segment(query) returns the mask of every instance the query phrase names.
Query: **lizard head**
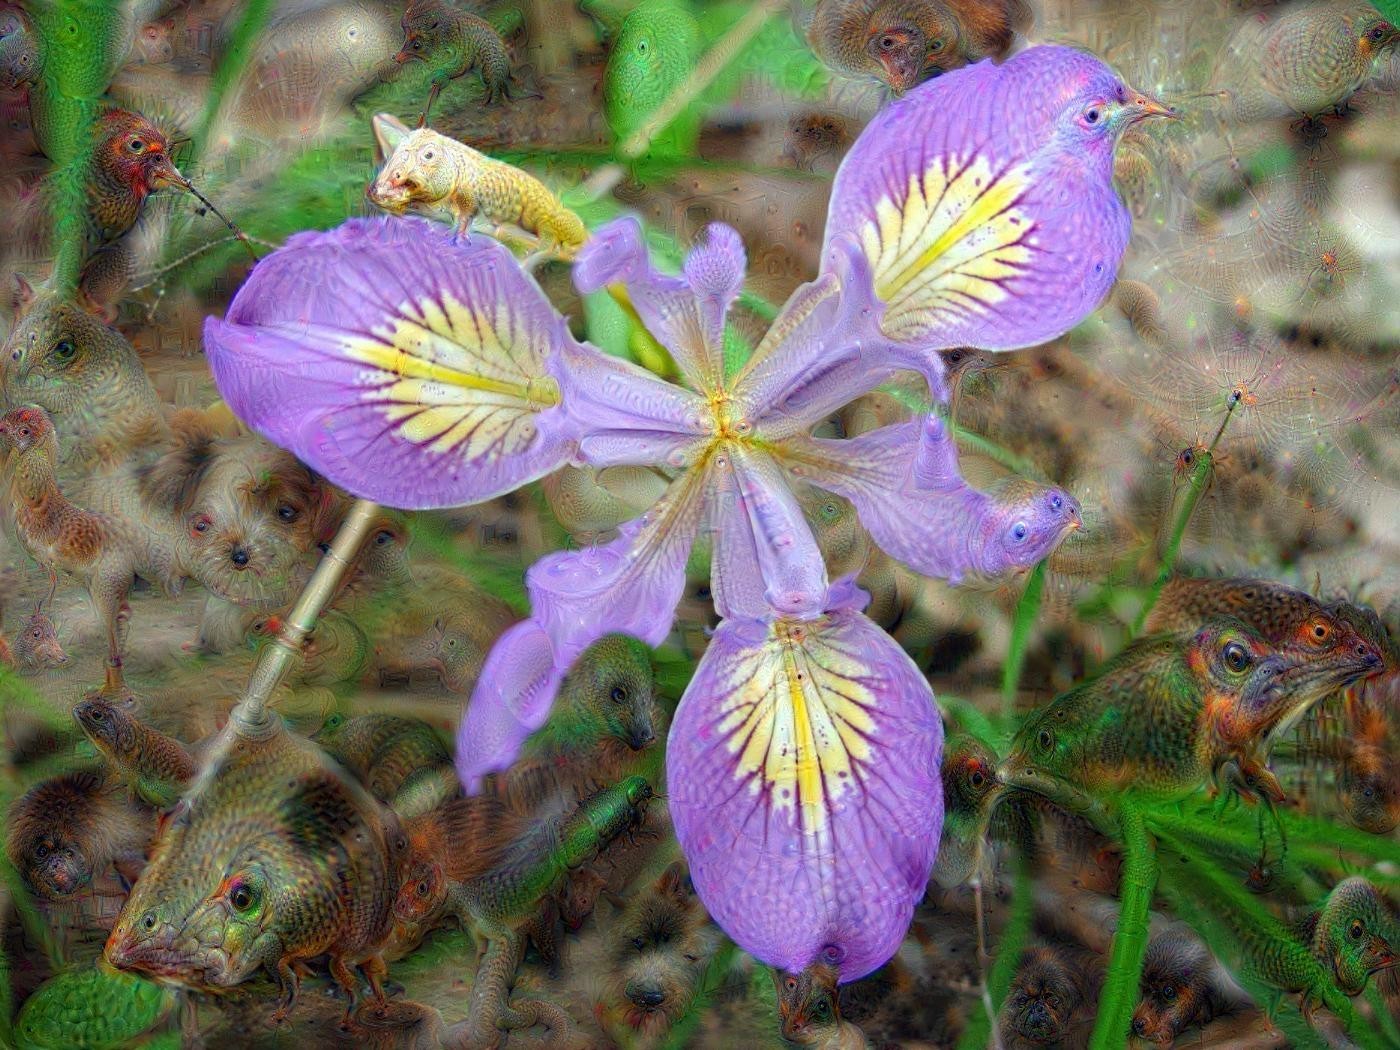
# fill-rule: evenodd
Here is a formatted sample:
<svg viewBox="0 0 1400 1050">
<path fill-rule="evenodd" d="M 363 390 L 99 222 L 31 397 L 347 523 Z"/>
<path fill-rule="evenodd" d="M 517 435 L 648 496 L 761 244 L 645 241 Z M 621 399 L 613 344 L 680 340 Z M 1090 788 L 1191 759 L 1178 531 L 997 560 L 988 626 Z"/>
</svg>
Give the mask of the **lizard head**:
<svg viewBox="0 0 1400 1050">
<path fill-rule="evenodd" d="M 1386 903 L 1373 885 L 1362 877 L 1351 877 L 1338 884 L 1328 896 L 1318 917 L 1313 939 L 1313 953 L 1325 966 L 1330 966 L 1339 988 L 1351 997 L 1362 993 L 1371 974 L 1395 966 L 1400 959 L 1395 922 Z"/>
<path fill-rule="evenodd" d="M 451 150 L 466 148 L 427 128 L 420 128 L 399 139 L 378 175 L 367 189 L 368 199 L 377 206 L 393 214 L 402 214 L 414 205 L 432 208 L 442 205 L 454 189 L 455 167 L 450 161 Z M 381 138 L 381 143 L 387 143 L 387 139 Z"/>
<path fill-rule="evenodd" d="M 114 756 L 129 756 L 135 751 L 137 743 L 137 725 L 134 718 L 120 705 L 100 696 L 92 696 L 78 703 L 73 709 L 73 716 L 86 735 L 101 752 Z"/>
</svg>

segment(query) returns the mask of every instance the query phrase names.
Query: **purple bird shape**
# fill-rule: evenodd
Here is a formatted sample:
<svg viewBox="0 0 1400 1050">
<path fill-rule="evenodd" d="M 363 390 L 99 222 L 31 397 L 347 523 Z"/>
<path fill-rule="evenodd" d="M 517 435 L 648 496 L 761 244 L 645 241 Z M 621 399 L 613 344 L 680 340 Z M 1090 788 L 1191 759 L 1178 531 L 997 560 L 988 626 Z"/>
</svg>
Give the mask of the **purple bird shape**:
<svg viewBox="0 0 1400 1050">
<path fill-rule="evenodd" d="M 515 761 L 525 739 L 545 722 L 565 672 L 587 645 L 615 631 L 658 646 L 670 632 L 692 546 L 708 540 L 718 627 L 676 712 L 667 749 L 669 808 L 697 890 L 709 911 L 741 948 L 786 971 L 822 960 L 851 982 L 881 966 L 895 952 L 933 867 L 942 820 L 940 719 L 929 684 L 895 642 L 861 612 L 867 597 L 846 578 L 831 582 L 798 497 L 811 485 L 846 495 L 877 542 L 917 572 L 948 578 L 1022 570 L 1045 558 L 1079 521 L 1078 503 L 1060 488 L 1023 482 L 985 493 L 962 481 L 952 437 L 937 413 L 840 442 L 811 435 L 830 414 L 906 367 L 922 368 L 936 396 L 943 395 L 937 348 L 967 345 L 1006 350 L 1056 337 L 1090 313 L 1111 284 L 1128 235 L 1128 214 L 1111 190 L 1112 145 L 1125 125 L 1166 109 L 1126 87 L 1095 58 L 1071 49 L 1040 46 L 997 66 L 983 62 L 917 88 L 880 115 L 856 143 L 837 180 L 820 275 L 794 292 L 746 363 L 725 369 L 725 318 L 744 281 L 747 259 L 736 231 L 712 224 L 673 276 L 651 266 L 638 222 L 625 217 L 596 230 L 575 259 L 574 281 L 582 293 L 621 286 L 643 323 L 677 362 L 677 385 L 572 339 L 566 323 L 506 249 L 480 236 L 460 244 L 447 229 L 419 219 L 352 220 L 330 232 L 299 234 L 257 266 L 222 319 L 206 322 L 206 351 L 224 399 L 247 424 L 357 496 L 405 509 L 484 501 L 563 467 L 653 466 L 670 480 L 659 501 L 605 544 L 545 555 L 526 574 L 532 614 L 497 640 L 459 727 L 456 765 L 467 788 Z"/>
</svg>

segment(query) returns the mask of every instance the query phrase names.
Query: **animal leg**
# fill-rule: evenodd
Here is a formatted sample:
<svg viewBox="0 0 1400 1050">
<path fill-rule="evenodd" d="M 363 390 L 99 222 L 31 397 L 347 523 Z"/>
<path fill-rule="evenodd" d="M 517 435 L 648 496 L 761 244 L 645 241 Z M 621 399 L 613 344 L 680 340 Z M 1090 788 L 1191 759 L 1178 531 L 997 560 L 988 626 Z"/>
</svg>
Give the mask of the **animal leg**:
<svg viewBox="0 0 1400 1050">
<path fill-rule="evenodd" d="M 373 955 L 361 963 L 360 967 L 369 985 L 379 1011 L 383 1012 L 387 1010 L 387 999 L 383 985 L 383 980 L 387 975 L 387 967 L 381 955 Z"/>
<path fill-rule="evenodd" d="M 348 1028 L 358 1000 L 358 983 L 354 973 L 343 956 L 332 954 L 329 958 L 329 968 L 331 976 L 345 992 L 347 997 L 346 1011 L 341 1023 L 342 1030 Z"/>
<path fill-rule="evenodd" d="M 523 952 L 523 940 L 515 934 L 487 937 L 485 951 L 480 962 L 472 992 L 467 1024 L 466 1047 L 497 1047 L 508 1015 L 512 1013 L 508 1002 L 510 989 Z"/>
<path fill-rule="evenodd" d="M 300 979 L 289 960 L 285 957 L 278 960 L 273 970 L 273 974 L 282 992 L 281 1001 L 269 1019 L 271 1025 L 278 1028 L 287 1021 L 298 995 Z"/>
<path fill-rule="evenodd" d="M 429 95 L 419 122 L 417 126 L 421 128 L 426 126 L 430 111 L 432 106 L 439 94 L 445 82 L 444 78 L 435 78 L 432 82 Z"/>
</svg>

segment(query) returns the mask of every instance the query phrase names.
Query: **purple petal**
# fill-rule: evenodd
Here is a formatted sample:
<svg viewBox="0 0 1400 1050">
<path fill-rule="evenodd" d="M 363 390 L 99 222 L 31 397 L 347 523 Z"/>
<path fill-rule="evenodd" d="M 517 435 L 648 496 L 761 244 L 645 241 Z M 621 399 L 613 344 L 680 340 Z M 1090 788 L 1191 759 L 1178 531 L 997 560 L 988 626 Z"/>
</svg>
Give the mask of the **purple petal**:
<svg viewBox="0 0 1400 1050">
<path fill-rule="evenodd" d="M 668 465 L 678 468 L 692 461 L 710 434 L 710 413 L 702 397 L 678 385 L 664 381 L 637 365 L 602 353 L 591 346 L 565 346 L 562 357 L 564 365 L 563 394 L 572 415 L 584 425 L 578 456 L 581 461 L 599 467 L 614 465 Z"/>
<path fill-rule="evenodd" d="M 739 946 L 767 964 L 794 972 L 817 960 L 838 966 L 842 982 L 855 980 L 884 964 L 897 950 L 931 873 L 944 814 L 939 769 L 943 730 L 926 680 L 892 639 L 848 604 L 813 622 L 726 620 L 717 630 L 677 710 L 669 738 L 667 760 L 671 815 L 697 891 L 710 914 Z"/>
<path fill-rule="evenodd" d="M 1096 308 L 1111 287 L 1130 232 L 1130 217 L 1111 183 L 1115 131 L 1104 122 L 1090 130 L 1078 120 L 1096 100 L 1115 101 L 1125 89 L 1109 69 L 1091 55 L 1063 46 L 1030 47 L 1000 65 L 985 61 L 930 81 L 883 108 L 847 153 L 834 184 L 825 238 L 857 237 L 873 269 L 875 294 L 886 307 L 881 323 L 885 334 L 908 345 L 925 361 L 932 351 L 960 345 L 1001 351 L 1038 344 L 1065 333 Z"/>
<path fill-rule="evenodd" d="M 768 454 L 736 444 L 715 460 L 723 482 L 710 511 L 716 534 L 711 583 L 716 609 L 722 617 L 770 618 L 774 615 L 805 619 L 821 613 L 828 585 L 825 563 L 817 543 L 781 468 Z"/>
<path fill-rule="evenodd" d="M 506 631 L 497 641 L 490 652 L 459 727 L 456 750 L 456 765 L 459 777 L 469 793 L 479 792 L 483 775 L 508 768 L 518 756 L 526 739 L 544 724 L 568 666 L 560 667 L 551 640 L 536 620 L 525 620 Z"/>
<path fill-rule="evenodd" d="M 572 455 L 577 429 L 561 404 L 559 351 L 572 343 L 563 321 L 506 250 L 484 236 L 460 245 L 442 227 L 417 219 L 356 219 L 326 233 L 299 235 L 258 264 L 235 298 L 224 322 L 210 317 L 205 324 L 205 350 L 218 387 L 234 413 L 255 430 L 357 496 L 400 508 L 433 508 L 482 501 L 550 472 Z"/>
<path fill-rule="evenodd" d="M 534 618 L 547 632 L 554 645 L 556 660 L 566 669 L 590 643 L 610 632 L 629 634 L 655 647 L 666 637 L 685 585 L 685 564 L 705 510 L 709 473 L 708 466 L 686 471 L 672 482 L 662 499 L 642 517 L 621 526 L 618 537 L 610 543 L 581 550 L 550 553 L 536 562 L 527 573 L 527 585 Z"/>
<path fill-rule="evenodd" d="M 1079 504 L 1060 488 L 1014 479 L 992 492 L 981 492 L 966 484 L 959 473 L 956 447 L 943 421 L 934 415 L 878 429 L 849 440 L 792 438 L 779 449 L 789 468 L 805 479 L 850 499 L 875 542 L 887 553 L 921 574 L 959 581 L 969 570 L 992 577 L 1030 567 L 1047 557 L 1080 521 Z"/>
<path fill-rule="evenodd" d="M 806 430 L 864 393 L 886 381 L 903 360 L 878 328 L 867 263 L 857 246 L 848 238 L 827 247 L 829 270 L 793 293 L 734 382 L 735 402 L 742 417 L 753 422 L 767 440 L 777 440 Z M 935 392 L 943 399 L 941 359 L 932 354 L 934 365 L 930 375 Z"/>
<path fill-rule="evenodd" d="M 616 282 L 625 286 L 629 300 L 649 332 L 669 350 L 685 380 L 697 390 L 716 390 L 723 379 L 723 334 L 725 317 L 744 280 L 746 258 L 738 232 L 721 224 L 712 224 L 705 230 L 705 240 L 692 249 L 684 265 L 683 277 L 663 275 L 651 267 L 639 221 L 627 216 L 598 229 L 579 253 L 574 266 L 575 285 L 585 295 Z"/>
</svg>

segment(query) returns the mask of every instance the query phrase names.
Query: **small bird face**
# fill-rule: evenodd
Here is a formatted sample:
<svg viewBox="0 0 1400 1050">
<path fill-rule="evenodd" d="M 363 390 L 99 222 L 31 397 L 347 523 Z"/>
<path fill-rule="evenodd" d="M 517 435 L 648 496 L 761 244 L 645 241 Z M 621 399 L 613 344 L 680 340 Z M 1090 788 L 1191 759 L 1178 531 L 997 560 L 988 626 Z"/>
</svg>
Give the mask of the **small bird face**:
<svg viewBox="0 0 1400 1050">
<path fill-rule="evenodd" d="M 1154 117 L 1175 117 L 1175 110 L 1143 92 L 1132 90 L 1111 74 L 1097 73 L 1089 78 L 1087 83 L 1069 99 L 1058 118 L 1058 129 L 1062 140 L 1095 149 L 1103 147 L 1112 148 L 1123 131 L 1143 120 Z"/>
<path fill-rule="evenodd" d="M 39 444 L 52 431 L 52 425 L 43 410 L 35 407 L 26 407 L 9 412 L 0 418 L 0 442 L 6 447 L 19 451 L 25 451 Z"/>
<path fill-rule="evenodd" d="M 1393 47 L 1400 41 L 1400 29 L 1377 14 L 1369 14 L 1357 20 L 1353 25 L 1356 41 L 1357 53 L 1366 61 L 1372 60 Z"/>
<path fill-rule="evenodd" d="M 941 35 L 930 40 L 918 26 L 907 22 L 892 22 L 873 27 L 866 44 L 866 51 L 879 65 L 883 71 L 885 80 L 895 94 L 901 94 L 916 85 L 923 77 L 926 61 L 931 55 L 945 53 L 947 40 Z M 943 68 L 937 68 L 936 72 L 942 72 Z"/>
<path fill-rule="evenodd" d="M 1081 507 L 1073 497 L 1058 487 L 1037 485 L 1017 486 L 1006 489 L 1003 495 L 1007 500 L 1003 531 L 1000 541 L 1006 565 L 1025 568 L 1032 566 L 1050 554 L 1068 533 L 1082 527 Z"/>
<path fill-rule="evenodd" d="M 950 811 L 974 813 L 1001 787 L 997 774 L 996 756 L 983 744 L 971 736 L 951 739 L 945 747 L 942 769 L 945 793 L 945 803 Z"/>
<path fill-rule="evenodd" d="M 426 60 L 444 40 L 445 32 L 441 17 L 437 12 L 429 10 L 415 10 L 415 5 L 411 2 L 401 20 L 401 25 L 405 39 L 400 49 L 393 57 L 395 62 L 401 64 L 413 60 Z"/>
<path fill-rule="evenodd" d="M 184 189 L 188 184 L 169 156 L 170 143 L 164 134 L 139 115 L 123 111 L 114 111 L 104 118 L 103 137 L 99 149 L 107 166 L 120 180 L 142 196 L 157 189 L 171 186 Z"/>
</svg>

